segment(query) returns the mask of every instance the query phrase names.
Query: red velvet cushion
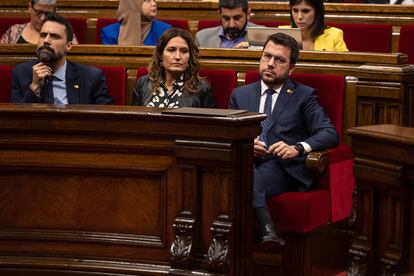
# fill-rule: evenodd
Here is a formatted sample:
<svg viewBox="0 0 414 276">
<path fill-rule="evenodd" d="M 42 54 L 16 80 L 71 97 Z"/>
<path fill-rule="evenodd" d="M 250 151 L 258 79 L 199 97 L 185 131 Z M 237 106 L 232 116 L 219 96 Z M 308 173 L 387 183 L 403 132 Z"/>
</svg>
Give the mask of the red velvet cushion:
<svg viewBox="0 0 414 276">
<path fill-rule="evenodd" d="M 0 65 L 0 84 L 1 82 L 0 89 L 0 102 L 10 102 L 11 96 L 12 75 L 13 66 Z"/>
<path fill-rule="evenodd" d="M 213 20 L 203 19 L 198 21 L 198 26 L 197 31 L 199 31 L 203 29 L 213 27 L 220 26 L 221 24 L 220 20 Z"/>
<path fill-rule="evenodd" d="M 335 127 L 338 133 L 339 137 L 342 137 L 343 105 L 344 94 L 345 86 L 345 80 L 344 76 L 327 74 L 318 74 L 298 73 L 294 73 L 290 76 L 293 80 L 311 87 L 317 90 L 318 100 L 319 104 L 323 107 L 326 113 Z"/>
<path fill-rule="evenodd" d="M 267 204 L 276 227 L 281 231 L 286 231 L 298 233 L 307 233 L 329 222 L 331 218 L 331 210 L 329 194 L 327 190 L 315 190 L 317 191 L 301 192 L 292 192 L 281 194 L 270 199 Z"/>
<path fill-rule="evenodd" d="M 228 69 L 201 69 L 199 74 L 203 77 L 207 78 L 207 81 L 211 86 L 213 90 L 216 103 L 216 108 L 220 108 L 227 109 L 229 104 L 229 99 L 232 92 L 236 85 L 237 81 L 237 74 L 236 70 Z"/>
<path fill-rule="evenodd" d="M 171 25 L 171 26 L 175 28 L 179 28 L 187 30 L 189 30 L 189 25 L 187 20 L 173 19 L 158 19 L 161 21 Z"/>
<path fill-rule="evenodd" d="M 88 41 L 86 41 L 87 33 L 87 19 L 85 18 L 68 18 L 68 20 L 72 26 L 77 39 L 80 44 L 84 44 Z"/>
<path fill-rule="evenodd" d="M 352 51 L 373 52 L 382 52 L 389 53 L 391 52 L 392 34 L 392 26 L 389 24 L 362 24 L 352 23 L 348 24 L 344 23 L 330 23 L 327 25 L 339 28 L 343 31 L 344 35 L 344 39 L 346 43 L 348 50 Z"/>
<path fill-rule="evenodd" d="M 126 68 L 122 66 L 97 66 L 102 69 L 106 78 L 106 82 L 110 96 L 112 97 L 116 105 L 125 105 L 126 99 Z"/>
<path fill-rule="evenodd" d="M 408 61 L 410 64 L 414 64 L 414 24 L 410 25 L 402 25 L 400 31 L 399 44 L 398 51 L 404 53 L 408 54 Z"/>
</svg>

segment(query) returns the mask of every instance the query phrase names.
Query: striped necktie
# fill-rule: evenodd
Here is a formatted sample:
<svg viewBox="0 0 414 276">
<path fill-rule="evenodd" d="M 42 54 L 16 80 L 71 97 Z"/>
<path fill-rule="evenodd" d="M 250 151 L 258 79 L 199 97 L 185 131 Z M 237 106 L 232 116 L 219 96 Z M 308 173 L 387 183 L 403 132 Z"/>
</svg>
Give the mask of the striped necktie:
<svg viewBox="0 0 414 276">
<path fill-rule="evenodd" d="M 267 133 L 270 127 L 270 123 L 271 123 L 270 117 L 272 112 L 272 96 L 275 92 L 276 91 L 272 89 L 268 89 L 264 92 L 267 94 L 265 101 L 264 108 L 264 115 L 265 113 L 268 117 L 264 120 L 261 123 L 262 127 L 262 131 L 259 137 L 259 140 L 265 142 L 266 145 L 269 146 L 268 144 L 267 137 Z"/>
</svg>

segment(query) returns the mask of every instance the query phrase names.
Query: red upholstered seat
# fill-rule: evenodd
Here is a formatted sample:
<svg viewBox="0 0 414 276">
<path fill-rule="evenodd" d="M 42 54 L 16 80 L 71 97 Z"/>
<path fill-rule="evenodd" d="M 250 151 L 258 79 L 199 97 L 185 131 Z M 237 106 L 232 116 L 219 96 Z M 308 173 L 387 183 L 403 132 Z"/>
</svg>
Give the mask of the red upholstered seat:
<svg viewBox="0 0 414 276">
<path fill-rule="evenodd" d="M 404 53 L 408 55 L 408 61 L 410 64 L 414 64 L 414 24 L 409 24 L 411 25 L 402 25 L 400 31 L 398 51 Z"/>
<path fill-rule="evenodd" d="M 98 44 L 102 44 L 101 33 L 101 29 L 107 26 L 116 22 L 117 22 L 117 18 L 98 18 L 97 21 L 96 26 L 95 39 L 95 43 Z M 187 30 L 189 29 L 189 25 L 187 20 L 175 19 L 159 19 L 159 20 L 171 25 L 172 27 L 185 29 Z"/>
<path fill-rule="evenodd" d="M 0 102 L 10 102 L 11 96 L 12 76 L 12 71 L 14 67 L 10 66 L 0 65 L 0 84 L 1 82 L 0 89 Z"/>
<path fill-rule="evenodd" d="M 173 27 L 175 28 L 179 28 L 187 30 L 189 30 L 189 24 L 187 20 L 182 19 L 161 19 L 159 20 L 169 24 Z"/>
<path fill-rule="evenodd" d="M 216 108 L 228 109 L 229 100 L 231 93 L 235 87 L 237 82 L 237 74 L 236 70 L 228 69 L 210 69 L 200 68 L 200 76 L 204 77 L 211 86 L 213 88 L 216 105 Z M 142 67 L 137 69 L 137 75 L 136 79 L 138 80 L 140 77 L 148 74 L 148 68 Z"/>
<path fill-rule="evenodd" d="M 97 66 L 102 69 L 106 78 L 106 82 L 110 96 L 112 97 L 116 105 L 125 105 L 126 101 L 126 68 L 122 66 Z"/>
<path fill-rule="evenodd" d="M 269 210 L 277 228 L 282 231 L 286 231 L 298 233 L 307 233 L 314 230 L 322 225 L 340 220 L 349 216 L 352 205 L 352 194 L 354 187 L 354 179 L 352 173 L 352 155 L 349 145 L 339 144 L 337 147 L 328 149 L 328 156 L 329 162 L 325 172 L 314 190 L 306 192 L 295 192 L 287 193 L 273 197 L 268 202 Z M 343 104 L 345 81 L 343 76 L 324 74 L 313 74 L 295 73 L 290 76 L 294 80 L 314 88 L 318 91 L 318 101 L 332 121 L 340 137 L 342 136 Z M 246 84 L 256 81 L 260 79 L 258 71 L 250 71 L 246 73 Z"/>
<path fill-rule="evenodd" d="M 206 78 L 213 90 L 216 104 L 216 108 L 228 109 L 230 96 L 237 83 L 237 74 L 236 70 L 228 69 L 206 69 L 202 68 L 200 71 L 200 75 Z"/>
<path fill-rule="evenodd" d="M 72 26 L 77 39 L 80 44 L 85 44 L 87 39 L 87 19 L 85 18 L 68 18 L 68 20 L 71 24 Z"/>
<path fill-rule="evenodd" d="M 340 28 L 344 34 L 344 39 L 346 43 L 348 50 L 352 51 L 371 52 L 382 52 L 389 53 L 391 52 L 392 38 L 392 26 L 389 24 L 376 24 L 336 23 L 328 23 L 329 26 Z"/>
</svg>

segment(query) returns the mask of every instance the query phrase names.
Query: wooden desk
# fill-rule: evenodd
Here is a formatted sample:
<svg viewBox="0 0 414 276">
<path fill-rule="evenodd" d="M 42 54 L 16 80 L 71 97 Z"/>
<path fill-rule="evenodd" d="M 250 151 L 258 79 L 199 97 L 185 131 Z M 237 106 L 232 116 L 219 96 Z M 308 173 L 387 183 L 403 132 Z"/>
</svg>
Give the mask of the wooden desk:
<svg viewBox="0 0 414 276">
<path fill-rule="evenodd" d="M 348 272 L 352 275 L 394 275 L 409 272 L 414 273 L 414 242 L 413 233 L 414 221 L 413 217 L 414 205 L 413 197 L 414 193 L 414 128 L 410 128 L 388 125 L 377 125 L 352 128 L 347 132 L 352 138 L 352 149 L 355 155 L 354 164 L 354 171 L 357 189 L 357 220 L 356 235 L 350 250 L 351 259 Z"/>
<path fill-rule="evenodd" d="M 407 65 L 407 56 L 402 54 L 388 54 L 349 52 L 336 53 L 332 52 L 301 51 L 297 65 L 296 70 L 300 72 L 339 74 L 347 77 L 346 84 L 344 130 L 354 126 L 386 123 L 407 126 L 414 126 L 414 65 Z M 148 65 L 153 51 L 153 47 L 133 47 L 90 45 L 75 45 L 70 52 L 68 58 L 74 61 L 92 65 L 110 65 L 125 66 L 128 72 L 127 95 L 127 102 L 130 103 L 132 98 L 132 91 L 136 81 L 136 68 Z M 230 49 L 201 49 L 201 66 L 205 68 L 225 68 L 234 69 L 239 72 L 239 85 L 244 84 L 244 77 L 246 70 L 258 70 L 261 51 Z M 32 59 L 36 48 L 29 45 L 17 45 L 15 46 L 0 46 L 0 64 L 12 65 Z M 346 135 L 343 140 L 348 141 Z"/>
<path fill-rule="evenodd" d="M 208 275 L 236 275 L 243 276 L 252 274 L 252 198 L 253 140 L 260 132 L 260 121 L 266 116 L 255 113 L 246 113 L 223 117 L 162 114 L 160 109 L 151 108 L 111 106 L 58 106 L 37 104 L 31 105 L 0 104 L 0 275 L 93 275 L 125 275 L 158 275 L 167 273 L 175 275 L 189 275 L 193 271 L 204 272 Z"/>
</svg>

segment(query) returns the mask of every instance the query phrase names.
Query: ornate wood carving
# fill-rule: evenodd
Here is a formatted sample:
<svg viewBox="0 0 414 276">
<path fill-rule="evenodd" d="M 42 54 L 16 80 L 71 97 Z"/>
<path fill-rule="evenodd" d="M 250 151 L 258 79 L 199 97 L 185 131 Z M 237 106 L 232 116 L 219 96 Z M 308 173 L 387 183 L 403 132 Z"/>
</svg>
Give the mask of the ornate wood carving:
<svg viewBox="0 0 414 276">
<path fill-rule="evenodd" d="M 190 269 L 193 265 L 192 248 L 193 244 L 194 228 L 195 219 L 191 217 L 191 212 L 187 211 L 182 211 L 179 216 L 175 219 L 175 223 L 173 225 L 175 232 L 175 239 L 171 245 L 170 254 L 170 263 L 171 267 L 175 268 Z"/>
<path fill-rule="evenodd" d="M 347 272 L 347 276 L 364 276 L 366 275 L 367 267 L 367 252 L 366 252 L 350 249 L 349 253 L 350 255 L 350 264 Z"/>
<path fill-rule="evenodd" d="M 389 276 L 411 271 L 410 257 L 414 251 L 412 236 L 410 230 L 412 223 L 412 208 L 413 182 L 410 178 L 414 170 L 414 162 L 412 157 L 414 153 L 414 129 L 392 125 L 368 126 L 351 128 L 348 132 L 352 137 L 352 149 L 355 155 L 354 162 L 354 173 L 357 185 L 358 199 L 356 234 L 350 250 L 350 260 L 347 275 L 374 275 Z"/>
<path fill-rule="evenodd" d="M 232 225 L 227 215 L 220 215 L 216 221 L 214 221 L 211 228 L 212 240 L 208 250 L 207 256 L 208 260 L 207 266 L 209 271 L 213 272 L 222 273 L 226 273 L 228 266 L 228 257 L 230 253 L 229 246 L 229 234 L 231 230 Z"/>
</svg>

